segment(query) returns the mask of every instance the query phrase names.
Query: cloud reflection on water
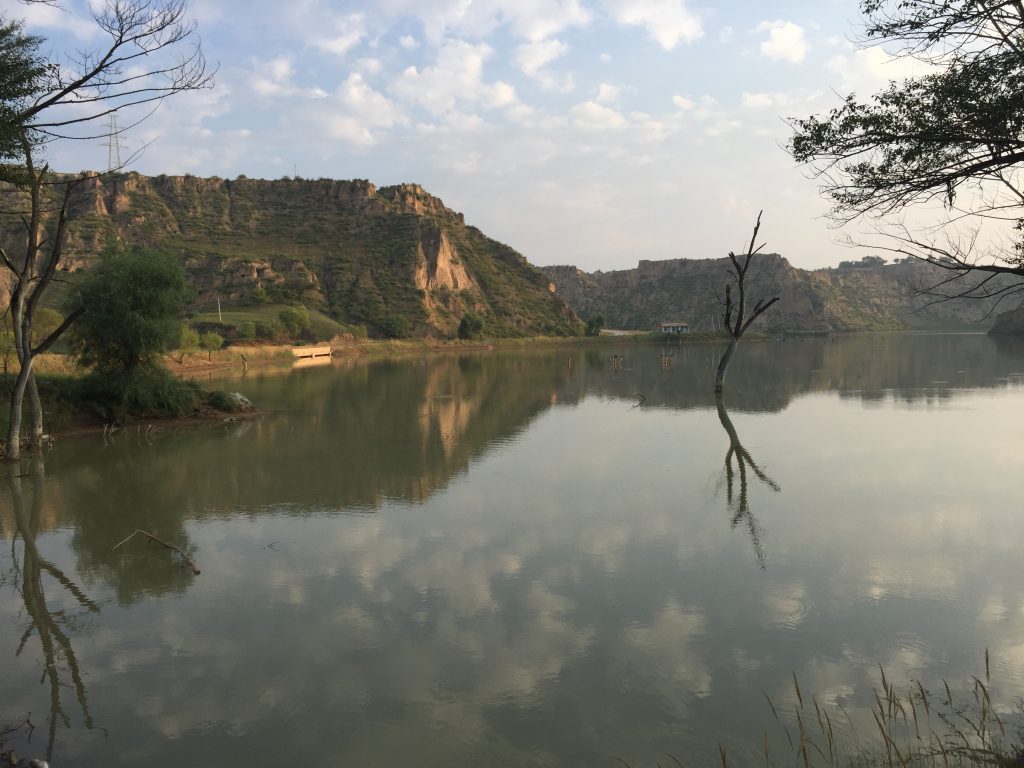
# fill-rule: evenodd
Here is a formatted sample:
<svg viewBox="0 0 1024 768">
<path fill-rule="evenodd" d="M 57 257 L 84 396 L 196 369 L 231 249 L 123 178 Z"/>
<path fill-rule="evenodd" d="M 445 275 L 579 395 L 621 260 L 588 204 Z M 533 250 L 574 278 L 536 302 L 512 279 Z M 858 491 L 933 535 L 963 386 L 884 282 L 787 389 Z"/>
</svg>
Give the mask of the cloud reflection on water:
<svg viewBox="0 0 1024 768">
<path fill-rule="evenodd" d="M 664 751 L 702 762 L 718 738 L 740 744 L 756 740 L 768 716 L 760 689 L 785 702 L 794 675 L 821 699 L 866 713 L 879 662 L 892 678 L 961 678 L 978 667 L 987 644 L 1012 696 L 1024 681 L 1024 590 L 1016 579 L 1024 490 L 1005 481 L 1016 454 L 979 448 L 1016 445 L 1024 402 L 1013 389 L 953 391 L 938 415 L 889 403 L 869 409 L 829 392 L 796 396 L 780 414 L 756 407 L 806 386 L 796 367 L 774 377 L 772 366 L 740 374 L 732 429 L 781 490 L 750 481 L 746 508 L 757 511 L 769 557 L 766 571 L 706 480 L 718 476 L 733 441 L 703 390 L 687 389 L 684 359 L 668 374 L 631 351 L 636 379 L 614 377 L 601 365 L 568 372 L 563 360 L 483 358 L 470 364 L 441 359 L 419 369 L 392 364 L 357 374 L 311 371 L 297 402 L 292 380 L 252 382 L 265 399 L 280 396 L 281 410 L 235 441 L 216 434 L 169 439 L 149 448 L 108 448 L 119 486 L 104 494 L 94 458 L 60 445 L 45 492 L 64 529 L 39 538 L 61 561 L 112 603 L 94 630 L 75 640 L 97 718 L 112 729 L 109 741 L 68 733 L 68 755 L 111 764 L 142 760 L 171 766 L 194 754 L 231 755 L 233 762 L 289 761 L 327 753 L 347 762 L 568 764 L 628 755 L 635 764 Z M 164 558 L 123 561 L 108 549 L 123 536 L 125 509 L 195 545 L 203 576 L 187 580 Z M 632 409 L 633 399 L 606 396 L 641 379 L 656 407 Z M 41 692 L 30 686 L 7 692 L 10 705 L 34 709 Z M 829 380 L 847 380 L 864 356 L 857 350 Z M 793 361 L 842 356 L 811 346 L 795 351 Z M 765 387 L 749 395 L 756 371 Z"/>
</svg>

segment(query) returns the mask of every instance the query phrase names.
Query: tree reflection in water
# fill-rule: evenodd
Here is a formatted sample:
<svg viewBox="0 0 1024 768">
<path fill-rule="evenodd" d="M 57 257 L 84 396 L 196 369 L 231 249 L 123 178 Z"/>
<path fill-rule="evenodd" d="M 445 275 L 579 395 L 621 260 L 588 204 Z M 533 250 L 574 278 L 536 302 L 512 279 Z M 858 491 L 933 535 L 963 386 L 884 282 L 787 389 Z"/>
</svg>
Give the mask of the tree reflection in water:
<svg viewBox="0 0 1024 768">
<path fill-rule="evenodd" d="M 727 508 L 731 515 L 731 526 L 735 529 L 740 523 L 744 523 L 749 531 L 754 551 L 762 568 L 765 568 L 765 557 L 761 540 L 761 526 L 750 509 L 748 489 L 748 469 L 759 480 L 775 492 L 780 492 L 780 486 L 761 469 L 741 443 L 735 428 L 728 414 L 722 393 L 717 393 L 716 400 L 718 417 L 729 438 L 730 443 L 725 457 L 723 481 L 726 489 Z M 736 487 L 737 477 L 739 482 L 738 491 Z"/>
<path fill-rule="evenodd" d="M 36 542 L 43 510 L 45 475 L 42 455 L 32 456 L 29 472 L 23 475 L 18 464 L 7 466 L 7 483 L 10 491 L 16 528 L 12 543 L 14 582 L 22 600 L 28 622 L 17 645 L 16 656 L 21 656 L 35 636 L 42 654 L 42 683 L 48 684 L 50 701 L 46 755 L 47 761 L 52 760 L 58 720 L 69 728 L 72 722 L 61 700 L 62 688 L 69 688 L 73 690 L 86 727 L 92 730 L 93 722 L 88 706 L 86 691 L 76 655 L 69 635 L 74 630 L 78 612 L 50 608 L 44 586 L 44 575 L 48 577 L 69 593 L 83 612 L 99 613 L 99 606 L 56 566 L 41 555 Z M 31 487 L 31 499 L 26 502 L 24 484 L 26 477 Z M 20 564 L 15 554 L 18 537 L 22 542 Z"/>
</svg>

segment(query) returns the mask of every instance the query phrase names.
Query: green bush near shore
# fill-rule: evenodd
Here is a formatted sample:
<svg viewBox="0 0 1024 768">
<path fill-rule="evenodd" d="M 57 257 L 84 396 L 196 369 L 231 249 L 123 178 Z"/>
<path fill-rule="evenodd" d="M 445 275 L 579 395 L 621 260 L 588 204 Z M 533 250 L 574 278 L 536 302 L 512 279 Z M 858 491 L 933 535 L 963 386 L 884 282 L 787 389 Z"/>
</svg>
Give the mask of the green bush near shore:
<svg viewBox="0 0 1024 768">
<path fill-rule="evenodd" d="M 104 422 L 122 423 L 131 418 L 145 417 L 160 418 L 180 417 L 196 411 L 202 403 L 202 392 L 195 382 L 178 379 L 158 364 L 144 364 L 125 372 L 93 372 L 78 380 L 72 380 L 72 400 L 81 410 L 92 414 Z"/>
</svg>

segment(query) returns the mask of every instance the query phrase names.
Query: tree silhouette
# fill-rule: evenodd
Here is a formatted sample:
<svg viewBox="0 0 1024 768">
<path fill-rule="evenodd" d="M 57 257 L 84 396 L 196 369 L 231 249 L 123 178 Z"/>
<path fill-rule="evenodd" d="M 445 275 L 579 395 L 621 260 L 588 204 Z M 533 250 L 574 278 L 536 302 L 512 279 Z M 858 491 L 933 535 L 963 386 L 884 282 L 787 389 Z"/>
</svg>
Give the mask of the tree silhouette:
<svg viewBox="0 0 1024 768">
<path fill-rule="evenodd" d="M 761 212 L 759 212 L 747 251 L 739 256 L 730 251 L 728 255 L 732 265 L 729 271 L 732 279 L 725 287 L 723 326 L 729 333 L 730 341 L 718 364 L 715 381 L 715 392 L 719 393 L 723 391 L 726 372 L 742 336 L 756 319 L 772 305 L 779 300 L 779 296 L 768 299 L 758 299 L 747 317 L 745 278 L 753 257 L 762 249 L 763 245 L 755 245 L 761 224 Z M 733 291 L 734 286 L 737 291 L 734 298 Z"/>
</svg>

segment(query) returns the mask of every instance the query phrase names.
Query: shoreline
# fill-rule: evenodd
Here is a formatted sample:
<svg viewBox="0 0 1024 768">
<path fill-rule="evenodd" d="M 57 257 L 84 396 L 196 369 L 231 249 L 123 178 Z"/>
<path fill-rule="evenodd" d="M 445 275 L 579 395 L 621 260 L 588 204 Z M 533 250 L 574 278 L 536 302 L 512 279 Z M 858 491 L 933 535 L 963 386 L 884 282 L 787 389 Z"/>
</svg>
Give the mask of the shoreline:
<svg viewBox="0 0 1024 768">
<path fill-rule="evenodd" d="M 596 337 L 574 336 L 570 337 L 546 336 L 502 338 L 487 338 L 479 340 L 435 339 L 382 339 L 360 340 L 353 338 L 335 339 L 320 345 L 333 347 L 331 357 L 316 358 L 317 363 L 335 360 L 371 360 L 410 355 L 497 351 L 532 347 L 593 346 L 668 343 L 674 345 L 723 342 L 728 340 L 724 334 L 697 332 L 665 339 L 652 332 L 631 332 L 604 333 Z M 185 379 L 220 371 L 246 368 L 293 367 L 307 358 L 296 358 L 291 350 L 303 345 L 281 344 L 246 344 L 229 346 L 216 352 L 168 353 L 161 357 L 162 364 L 172 374 Z M 76 378 L 87 373 L 69 354 L 48 352 L 37 357 L 33 367 L 41 377 L 61 377 Z M 744 338 L 749 341 L 771 340 L 771 335 L 749 333 Z"/>
</svg>

